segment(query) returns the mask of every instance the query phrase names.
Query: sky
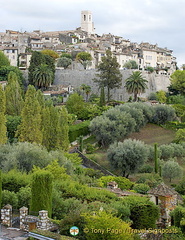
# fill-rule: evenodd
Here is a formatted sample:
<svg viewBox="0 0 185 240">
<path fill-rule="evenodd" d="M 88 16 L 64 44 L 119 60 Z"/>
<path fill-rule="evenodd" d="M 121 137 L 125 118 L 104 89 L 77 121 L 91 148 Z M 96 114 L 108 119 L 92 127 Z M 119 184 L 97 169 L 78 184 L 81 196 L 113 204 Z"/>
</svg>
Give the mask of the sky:
<svg viewBox="0 0 185 240">
<path fill-rule="evenodd" d="M 133 42 L 141 43 L 142 42 L 148 42 L 152 44 L 158 44 L 159 47 L 166 47 L 171 50 L 173 50 L 173 54 L 177 59 L 177 63 L 180 68 L 185 62 L 185 0 L 90 0 L 27 0 L 0 0 L 0 32 L 5 32 L 5 30 L 30 31 L 36 30 L 51 31 L 74 30 L 81 25 L 81 11 L 88 10 L 92 12 L 93 22 L 94 22 L 95 32 L 100 35 L 107 33 L 120 36 Z"/>
</svg>

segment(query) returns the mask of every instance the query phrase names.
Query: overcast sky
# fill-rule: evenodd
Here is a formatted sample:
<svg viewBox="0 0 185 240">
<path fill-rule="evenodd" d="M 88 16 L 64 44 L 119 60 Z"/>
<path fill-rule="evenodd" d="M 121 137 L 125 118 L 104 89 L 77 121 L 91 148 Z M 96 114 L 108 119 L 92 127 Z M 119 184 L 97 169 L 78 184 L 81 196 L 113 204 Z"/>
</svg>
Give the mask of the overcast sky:
<svg viewBox="0 0 185 240">
<path fill-rule="evenodd" d="M 12 30 L 25 31 L 41 30 L 44 31 L 69 30 L 73 30 L 80 26 L 81 22 L 81 10 L 89 10 L 92 12 L 94 25 L 98 34 L 109 33 L 120 36 L 133 42 L 148 42 L 152 44 L 158 44 L 159 47 L 166 47 L 174 51 L 174 56 L 176 56 L 179 68 L 185 61 L 185 0 L 90 0 L 28 0 L 0 0 L 0 32 L 3 32 L 8 29 Z"/>
</svg>

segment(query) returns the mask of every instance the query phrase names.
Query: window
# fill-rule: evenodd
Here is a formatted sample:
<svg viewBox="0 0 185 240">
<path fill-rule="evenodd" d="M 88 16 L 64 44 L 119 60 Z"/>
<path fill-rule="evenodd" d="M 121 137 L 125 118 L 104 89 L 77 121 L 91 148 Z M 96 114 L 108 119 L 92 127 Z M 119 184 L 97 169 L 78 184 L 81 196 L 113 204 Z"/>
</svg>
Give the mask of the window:
<svg viewBox="0 0 185 240">
<path fill-rule="evenodd" d="M 86 21 L 86 15 L 84 15 L 84 21 Z"/>
<path fill-rule="evenodd" d="M 89 21 L 91 21 L 91 15 L 89 15 Z"/>
</svg>

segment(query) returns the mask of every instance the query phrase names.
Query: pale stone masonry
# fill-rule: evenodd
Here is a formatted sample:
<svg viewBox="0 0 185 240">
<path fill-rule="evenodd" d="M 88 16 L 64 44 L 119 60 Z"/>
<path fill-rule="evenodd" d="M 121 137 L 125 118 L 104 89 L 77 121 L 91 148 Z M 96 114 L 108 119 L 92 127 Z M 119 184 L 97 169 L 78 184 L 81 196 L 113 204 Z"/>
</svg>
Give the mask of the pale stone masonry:
<svg viewBox="0 0 185 240">
<path fill-rule="evenodd" d="M 1 220 L 2 224 L 7 226 L 10 227 L 12 226 L 12 206 L 8 204 L 4 206 L 2 210 L 1 208 Z"/>
</svg>

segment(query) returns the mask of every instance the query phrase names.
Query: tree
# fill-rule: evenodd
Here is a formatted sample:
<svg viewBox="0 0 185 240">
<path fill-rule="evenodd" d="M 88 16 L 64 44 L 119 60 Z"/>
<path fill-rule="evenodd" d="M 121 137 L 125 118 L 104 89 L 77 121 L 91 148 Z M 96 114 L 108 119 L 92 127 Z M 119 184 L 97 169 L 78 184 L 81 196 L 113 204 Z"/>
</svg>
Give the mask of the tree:
<svg viewBox="0 0 185 240">
<path fill-rule="evenodd" d="M 6 120 L 5 114 L 6 108 L 6 102 L 5 93 L 2 88 L 1 83 L 0 85 L 0 144 L 5 144 L 7 141 L 7 137 L 6 133 L 7 135 Z"/>
<path fill-rule="evenodd" d="M 84 93 L 85 91 L 86 97 L 86 103 L 88 101 L 88 97 L 91 91 L 91 87 L 89 85 L 83 84 L 79 87 L 83 90 Z"/>
<path fill-rule="evenodd" d="M 64 67 L 62 68 L 67 69 L 70 64 L 71 66 L 72 60 L 73 59 L 66 57 L 62 57 L 58 59 L 57 63 L 57 67 Z"/>
<path fill-rule="evenodd" d="M 158 156 L 158 152 L 157 143 L 155 143 L 154 146 L 154 155 L 155 169 L 155 173 L 158 173 L 159 168 L 159 164 L 158 161 L 159 161 Z"/>
<path fill-rule="evenodd" d="M 35 51 L 32 53 L 32 57 L 31 57 L 29 69 L 28 68 L 29 72 L 28 79 L 30 84 L 33 84 L 34 80 L 33 77 L 33 73 L 37 67 L 44 63 L 44 55 L 40 52 Z"/>
<path fill-rule="evenodd" d="M 68 53 L 61 53 L 63 54 L 59 57 L 61 58 L 65 57 L 71 59 L 72 59 L 72 55 Z"/>
<path fill-rule="evenodd" d="M 84 229 L 88 229 L 90 231 L 87 231 L 85 235 L 87 240 L 116 240 L 120 239 L 125 240 L 130 240 L 134 239 L 133 237 L 132 230 L 129 225 L 129 224 L 114 216 L 109 213 L 107 213 L 104 211 L 98 211 L 100 212 L 96 212 L 93 214 L 85 214 L 81 216 L 84 216 L 85 224 Z"/>
<path fill-rule="evenodd" d="M 178 92 L 179 92 L 184 95 L 185 93 L 185 70 L 176 70 L 170 77 L 171 85 L 170 87 Z"/>
<path fill-rule="evenodd" d="M 99 103 L 100 107 L 106 106 L 105 105 L 106 103 L 105 99 L 105 95 L 104 88 L 102 85 L 100 93 L 100 102 Z"/>
<path fill-rule="evenodd" d="M 69 96 L 66 102 L 66 107 L 69 113 L 77 115 L 78 119 L 79 118 L 85 106 L 85 104 L 82 96 L 78 95 L 78 93 L 73 93 L 73 94 Z"/>
<path fill-rule="evenodd" d="M 55 60 L 55 59 L 59 58 L 58 52 L 57 54 L 55 51 L 49 49 L 45 49 L 40 52 L 45 55 L 49 55 L 51 57 Z"/>
<path fill-rule="evenodd" d="M 30 211 L 37 212 L 43 210 L 47 210 L 48 212 L 48 216 L 51 217 L 52 213 L 52 179 L 53 179 L 52 175 L 49 171 L 43 170 L 39 170 L 34 173 L 33 172 L 31 187 L 31 198 Z"/>
<path fill-rule="evenodd" d="M 160 103 L 166 103 L 167 97 L 166 96 L 166 92 L 162 90 L 161 90 L 156 93 L 157 99 Z"/>
<path fill-rule="evenodd" d="M 27 141 L 28 142 L 40 144 L 42 143 L 41 121 L 41 108 L 38 101 L 36 97 L 36 91 L 34 87 L 34 86 L 29 85 L 25 97 L 25 103 L 21 113 L 21 119 L 22 117 L 21 123 L 18 130 L 18 136 L 19 141 L 23 142 Z"/>
<path fill-rule="evenodd" d="M 183 172 L 182 166 L 181 168 L 178 163 L 172 160 L 167 161 L 163 166 L 162 171 L 162 176 L 166 178 L 169 178 L 170 183 L 171 181 L 171 180 L 178 177 L 179 180 L 182 176 L 182 172 Z"/>
<path fill-rule="evenodd" d="M 16 116 L 20 115 L 21 111 L 23 107 L 24 103 L 22 95 L 22 90 L 19 84 L 17 76 L 15 72 L 10 72 L 8 75 L 8 83 L 5 89 L 6 101 L 6 114 Z"/>
<path fill-rule="evenodd" d="M 58 125 L 57 138 L 57 144 L 58 148 L 64 150 L 62 151 L 67 151 L 69 147 L 69 138 L 68 134 L 69 132 L 68 119 L 68 115 L 67 111 L 65 107 L 61 107 L 63 108 L 60 108 L 59 113 Z"/>
<path fill-rule="evenodd" d="M 133 140 L 129 139 L 122 142 L 115 143 L 111 145 L 110 146 L 108 150 L 107 156 L 110 163 L 113 168 L 114 169 L 119 172 L 122 176 L 127 177 L 132 173 L 134 173 L 138 171 L 138 170 L 143 164 L 147 159 L 148 155 L 148 151 L 147 148 L 144 143 L 138 140 Z"/>
<path fill-rule="evenodd" d="M 175 141 L 176 143 L 180 143 L 185 142 L 185 129 L 178 129 L 175 135 Z"/>
<path fill-rule="evenodd" d="M 77 54 L 76 58 L 77 62 L 78 60 L 83 66 L 85 70 L 90 63 L 91 63 L 92 57 L 90 53 L 86 52 L 81 52 Z"/>
<path fill-rule="evenodd" d="M 5 66 L 10 66 L 10 62 L 7 56 L 1 51 L 0 52 L 0 67 Z"/>
<path fill-rule="evenodd" d="M 129 61 L 125 63 L 123 67 L 124 67 L 128 69 L 138 69 L 138 65 L 137 65 L 136 61 L 132 60 L 129 60 Z"/>
<path fill-rule="evenodd" d="M 91 121 L 90 126 L 91 133 L 95 135 L 97 140 L 101 146 L 107 146 L 115 141 L 118 141 L 122 139 L 126 136 L 134 131 L 136 124 L 135 120 L 133 119 L 129 113 L 119 111 L 119 109 L 110 109 L 101 116 L 99 116 L 95 118 Z"/>
<path fill-rule="evenodd" d="M 141 73 L 140 71 L 136 71 L 132 73 L 129 78 L 126 79 L 125 87 L 126 87 L 127 92 L 131 94 L 133 93 L 134 95 L 134 101 L 137 101 L 137 98 L 138 94 L 145 92 L 145 90 L 147 87 L 146 82 L 147 84 L 147 80 L 143 78 Z"/>
<path fill-rule="evenodd" d="M 49 67 L 45 64 L 42 64 L 36 68 L 33 72 L 33 79 L 32 79 L 35 86 L 40 88 L 45 89 L 49 86 L 50 86 L 53 81 L 53 73 Z"/>
<path fill-rule="evenodd" d="M 23 86 L 24 78 L 23 79 L 23 74 L 18 67 L 12 66 L 4 66 L 0 67 L 0 81 L 8 81 L 8 75 L 10 72 L 14 72 L 17 76 L 17 79 L 21 87 Z"/>
<path fill-rule="evenodd" d="M 95 81 L 99 86 L 99 88 L 104 87 L 108 88 L 107 89 L 107 93 L 108 101 L 109 102 L 111 97 L 110 92 L 111 89 L 118 88 L 121 86 L 122 79 L 122 75 L 119 69 L 120 66 L 115 56 L 112 56 L 112 55 L 111 51 L 107 50 L 106 52 L 106 56 L 102 57 L 102 60 L 100 64 L 98 65 L 97 70 L 100 73 L 98 74 L 97 75 L 98 79 L 94 79 L 94 83 Z"/>
</svg>

